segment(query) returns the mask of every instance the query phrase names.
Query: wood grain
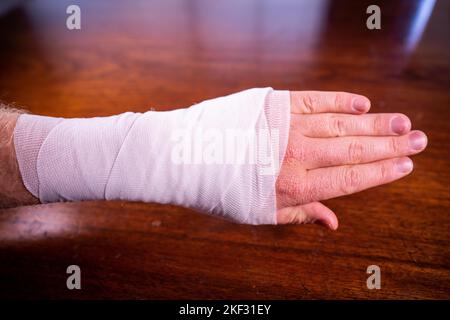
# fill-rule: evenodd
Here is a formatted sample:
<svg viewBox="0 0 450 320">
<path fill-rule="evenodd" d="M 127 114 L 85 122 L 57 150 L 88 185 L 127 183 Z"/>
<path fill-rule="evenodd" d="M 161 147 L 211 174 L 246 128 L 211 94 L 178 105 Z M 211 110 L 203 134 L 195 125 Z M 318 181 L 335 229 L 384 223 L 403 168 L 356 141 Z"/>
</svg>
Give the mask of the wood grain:
<svg viewBox="0 0 450 320">
<path fill-rule="evenodd" d="M 373 1 L 180 1 L 78 1 L 82 11 L 82 30 L 70 31 L 65 28 L 66 8 L 72 1 L 35 0 L 26 2 L 0 18 L 0 99 L 25 107 L 34 113 L 54 116 L 81 117 L 115 114 L 126 111 L 167 110 L 247 88 L 261 86 L 295 90 L 343 90 L 364 94 L 372 98 L 372 112 L 402 112 L 410 117 L 414 127 L 425 131 L 429 138 L 429 148 L 414 158 L 415 172 L 403 180 L 350 196 L 325 202 L 338 213 L 341 228 L 335 233 L 316 226 L 251 226 L 237 225 L 177 207 L 127 202 L 87 202 L 50 204 L 9 209 L 0 211 L 0 298 L 141 298 L 163 299 L 226 298 L 239 299 L 364 298 L 389 299 L 450 298 L 449 240 L 450 214 L 449 169 L 450 43 L 448 39 L 450 5 L 449 1 L 438 1 L 423 34 L 414 46 L 420 1 L 377 1 L 382 11 L 382 30 L 370 31 L 365 26 L 366 8 Z M 82 272 L 82 290 L 66 289 L 66 267 L 72 264 L 80 265 Z M 382 274 L 382 290 L 367 290 L 366 267 L 379 264 Z"/>
</svg>

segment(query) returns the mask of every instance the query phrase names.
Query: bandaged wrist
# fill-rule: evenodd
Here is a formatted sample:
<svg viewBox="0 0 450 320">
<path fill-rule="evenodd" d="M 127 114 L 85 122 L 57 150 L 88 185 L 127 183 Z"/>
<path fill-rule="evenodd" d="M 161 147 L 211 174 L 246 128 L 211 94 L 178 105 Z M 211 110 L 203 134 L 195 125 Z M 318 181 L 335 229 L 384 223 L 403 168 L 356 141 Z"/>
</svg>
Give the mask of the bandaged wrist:
<svg viewBox="0 0 450 320">
<path fill-rule="evenodd" d="M 179 205 L 242 223 L 257 224 L 276 224 L 276 203 L 275 184 L 288 142 L 290 114 L 290 99 L 288 91 L 275 91 L 269 88 L 247 90 L 227 96 L 205 101 L 188 108 L 165 112 L 127 113 L 108 117 L 67 119 L 28 115 L 20 115 L 13 134 L 18 163 L 25 187 L 43 203 L 61 201 L 94 200 L 127 200 Z"/>
</svg>

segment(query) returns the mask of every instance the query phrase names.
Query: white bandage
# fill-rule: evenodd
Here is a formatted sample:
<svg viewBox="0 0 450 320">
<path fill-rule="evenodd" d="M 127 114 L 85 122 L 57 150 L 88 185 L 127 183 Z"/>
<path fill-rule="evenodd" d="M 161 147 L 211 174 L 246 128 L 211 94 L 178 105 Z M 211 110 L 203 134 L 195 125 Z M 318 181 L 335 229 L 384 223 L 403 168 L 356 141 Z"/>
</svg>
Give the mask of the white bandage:
<svg viewBox="0 0 450 320">
<path fill-rule="evenodd" d="M 275 224 L 276 200 L 275 183 L 288 141 L 290 113 L 289 91 L 276 91 L 266 88 L 248 90 L 228 96 L 202 102 L 187 109 L 180 109 L 168 112 L 126 113 L 111 117 L 80 119 L 67 119 L 25 115 L 19 117 L 14 134 L 15 147 L 21 175 L 26 188 L 43 203 L 49 202 L 103 199 L 111 200 L 116 199 L 180 205 L 242 223 L 257 224 Z"/>
</svg>

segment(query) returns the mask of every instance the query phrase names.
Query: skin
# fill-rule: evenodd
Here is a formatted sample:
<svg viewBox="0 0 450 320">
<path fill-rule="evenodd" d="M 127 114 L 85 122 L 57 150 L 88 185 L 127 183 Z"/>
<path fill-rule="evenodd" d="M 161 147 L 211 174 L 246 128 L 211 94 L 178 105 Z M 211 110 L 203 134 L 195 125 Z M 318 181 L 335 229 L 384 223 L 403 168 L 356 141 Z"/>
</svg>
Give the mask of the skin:
<svg viewBox="0 0 450 320">
<path fill-rule="evenodd" d="M 338 228 L 338 221 L 334 212 L 319 201 L 351 194 L 376 186 L 394 181 L 410 174 L 414 166 L 409 156 L 423 151 L 427 144 L 427 136 L 421 131 L 411 131 L 411 123 L 407 116 L 395 113 L 383 114 L 366 114 L 370 108 L 369 98 L 356 94 L 341 92 L 293 91 L 291 95 L 291 119 L 288 145 L 276 184 L 277 209 L 277 223 L 282 224 L 318 223 L 334 230 Z M 11 207 L 23 205 L 38 204 L 39 200 L 27 191 L 22 181 L 16 158 L 13 139 L 13 132 L 20 111 L 0 106 L 0 207 Z"/>
<path fill-rule="evenodd" d="M 370 101 L 366 97 L 350 93 L 302 91 L 303 92 L 291 92 L 291 118 L 289 139 L 286 154 L 280 170 L 276 186 L 278 207 L 277 220 L 279 224 L 294 223 L 318 223 L 334 230 L 338 228 L 338 220 L 334 212 L 318 201 L 350 194 L 397 180 L 411 173 L 414 165 L 408 156 L 422 152 L 427 144 L 427 136 L 421 131 L 411 131 L 411 123 L 407 116 L 393 113 L 385 114 L 366 114 L 370 108 Z"/>
<path fill-rule="evenodd" d="M 13 132 L 17 119 L 22 111 L 10 108 L 0 104 L 0 208 L 5 208 L 31 204 L 38 204 L 39 200 L 29 193 L 23 184 L 20 174 L 15 152 L 13 140 Z"/>
</svg>

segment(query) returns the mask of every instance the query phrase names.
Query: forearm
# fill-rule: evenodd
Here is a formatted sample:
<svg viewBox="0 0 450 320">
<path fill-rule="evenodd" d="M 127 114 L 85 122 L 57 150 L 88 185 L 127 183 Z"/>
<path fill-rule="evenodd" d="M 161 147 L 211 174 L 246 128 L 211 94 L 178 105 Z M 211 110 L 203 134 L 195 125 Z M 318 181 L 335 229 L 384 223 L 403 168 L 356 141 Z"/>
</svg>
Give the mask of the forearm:
<svg viewBox="0 0 450 320">
<path fill-rule="evenodd" d="M 276 176 L 288 138 L 289 124 L 289 91 L 275 91 L 270 88 L 256 88 L 223 97 L 204 101 L 188 108 L 165 112 L 128 113 L 107 117 L 67 119 L 25 115 L 18 119 L 14 134 L 15 149 L 20 172 L 26 188 L 43 203 L 65 201 L 102 200 L 125 200 L 174 204 L 221 216 L 243 223 L 275 223 L 275 184 Z"/>
<path fill-rule="evenodd" d="M 32 195 L 25 187 L 22 181 L 17 161 L 14 145 L 13 133 L 17 120 L 20 115 L 21 111 L 7 107 L 7 106 L 0 104 L 0 208 L 5 208 L 23 205 L 38 204 L 39 200 Z"/>
</svg>

